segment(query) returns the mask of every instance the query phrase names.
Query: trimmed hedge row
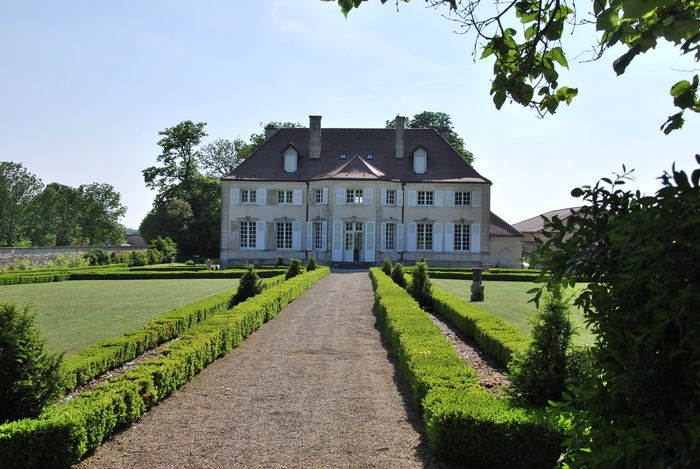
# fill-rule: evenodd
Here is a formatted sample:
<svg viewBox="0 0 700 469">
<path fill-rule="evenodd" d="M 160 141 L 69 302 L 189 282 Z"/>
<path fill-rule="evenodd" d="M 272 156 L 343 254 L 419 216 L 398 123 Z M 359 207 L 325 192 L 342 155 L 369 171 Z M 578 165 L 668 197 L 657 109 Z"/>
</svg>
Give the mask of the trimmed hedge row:
<svg viewBox="0 0 700 469">
<path fill-rule="evenodd" d="M 495 315 L 466 302 L 461 299 L 446 293 L 432 285 L 432 305 L 434 310 L 449 321 L 452 325 L 471 338 L 487 353 L 496 359 L 504 366 L 508 364 L 514 354 L 524 352 L 530 342 L 530 338 L 522 333 L 518 328 Z"/>
<path fill-rule="evenodd" d="M 163 272 L 159 268 L 158 271 L 140 271 L 106 272 L 72 273 L 69 280 L 120 280 L 151 279 L 200 279 L 223 278 L 240 278 L 246 271 L 242 270 L 206 271 L 167 271 Z M 264 278 L 270 278 L 285 273 L 286 269 L 267 270 L 257 271 L 259 277 Z"/>
<path fill-rule="evenodd" d="M 126 264 L 109 264 L 107 265 L 98 265 L 74 267 L 58 267 L 34 269 L 0 271 L 0 274 L 31 275 L 44 274 L 56 274 L 78 272 L 112 270 L 125 270 L 128 268 Z"/>
<path fill-rule="evenodd" d="M 291 279 L 197 325 L 168 347 L 162 356 L 145 362 L 139 366 L 103 384 L 62 406 L 52 406 L 37 419 L 25 419 L 0 426 L 0 467 L 31 468 L 61 468 L 76 463 L 88 452 L 98 447 L 107 435 L 134 422 L 150 407 L 168 396 L 214 360 L 223 356 L 317 281 L 329 272 L 329 268 L 320 268 Z"/>
<path fill-rule="evenodd" d="M 370 268 L 370 274 L 375 290 L 375 308 L 381 325 L 398 359 L 400 371 L 415 401 L 422 410 L 429 443 L 438 455 L 468 467 L 481 468 L 501 467 L 518 468 L 533 468 L 554 467 L 560 453 L 563 433 L 543 410 L 522 408 L 505 399 L 499 398 L 479 386 L 474 370 L 457 356 L 452 345 L 412 298 L 377 268 Z"/>
<path fill-rule="evenodd" d="M 63 370 L 65 378 L 66 391 L 70 392 L 77 387 L 87 383 L 92 379 L 133 359 L 161 344 L 176 337 L 215 314 L 228 309 L 237 289 L 233 289 L 188 305 L 171 310 L 162 314 L 140 329 L 127 333 L 120 337 L 101 340 L 96 342 L 79 353 L 65 360 L 63 364 Z M 280 275 L 263 281 L 264 288 L 269 288 L 284 282 L 284 276 Z"/>
<path fill-rule="evenodd" d="M 39 275 L 0 275 L 0 285 L 32 284 L 41 283 L 60 282 L 68 279 L 70 274 L 41 274 Z"/>
</svg>

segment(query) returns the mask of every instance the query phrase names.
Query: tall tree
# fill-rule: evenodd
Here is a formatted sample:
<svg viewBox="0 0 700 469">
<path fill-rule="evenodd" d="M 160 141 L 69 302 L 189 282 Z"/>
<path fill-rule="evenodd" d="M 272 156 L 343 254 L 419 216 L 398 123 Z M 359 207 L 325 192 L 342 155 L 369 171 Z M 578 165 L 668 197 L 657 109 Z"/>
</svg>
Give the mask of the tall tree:
<svg viewBox="0 0 700 469">
<path fill-rule="evenodd" d="M 198 173 L 199 146 L 203 137 L 208 136 L 204 130 L 206 123 L 196 123 L 189 120 L 180 123 L 173 127 L 167 128 L 159 133 L 162 137 L 158 143 L 162 150 L 156 160 L 163 165 L 148 167 L 142 171 L 147 187 L 158 191 L 156 198 L 157 203 L 175 196 L 178 191 L 187 193 L 194 183 Z"/>
<path fill-rule="evenodd" d="M 474 157 L 473 153 L 465 148 L 464 141 L 454 129 L 449 114 L 442 112 L 424 111 L 415 115 L 406 121 L 407 128 L 429 128 L 434 129 L 440 132 L 450 132 L 450 144 L 462 157 L 470 165 L 474 163 Z M 386 120 L 386 128 L 394 128 L 395 124 L 395 120 Z"/>
<path fill-rule="evenodd" d="M 200 152 L 200 165 L 204 174 L 209 177 L 218 178 L 227 175 L 244 160 L 249 154 L 247 148 L 249 144 L 237 137 L 233 141 L 225 139 L 217 139 L 202 146 Z"/>
<path fill-rule="evenodd" d="M 78 188 L 80 195 L 80 221 L 82 238 L 85 243 L 91 245 L 99 245 L 104 243 L 119 244 L 125 240 L 125 228 L 119 223 L 119 219 L 126 213 L 126 207 L 121 204 L 121 197 L 112 185 L 103 183 L 93 183 L 88 185 L 83 185 Z"/>
<path fill-rule="evenodd" d="M 81 215 L 80 211 L 81 203 L 81 195 L 78 189 L 58 183 L 49 183 L 42 192 L 33 199 L 30 207 L 32 222 L 29 232 L 32 245 L 49 246 L 53 245 L 60 246 L 78 245 L 82 243 Z"/>
<path fill-rule="evenodd" d="M 41 190 L 43 185 L 40 179 L 26 170 L 21 164 L 10 162 L 0 162 L 0 246 L 12 246 L 27 236 L 27 230 L 29 222 L 28 208 L 32 200 Z"/>
<path fill-rule="evenodd" d="M 465 32 L 475 31 L 474 53 L 482 47 L 481 59 L 495 57 L 491 94 L 495 105 L 499 110 L 507 99 L 536 110 L 539 114 L 555 113 L 560 103 L 570 104 L 578 93 L 578 89 L 559 84 L 559 71 L 569 67 L 563 40 L 574 31 L 594 22 L 596 31 L 592 58 L 599 58 L 609 50 L 620 51 L 615 45 L 621 45 L 627 50 L 612 63 L 615 73 L 620 76 L 637 56 L 652 51 L 662 39 L 674 44 L 682 55 L 687 55 L 700 62 L 700 2 L 692 0 L 594 0 L 584 5 L 565 0 L 508 0 L 498 3 L 495 9 L 490 3 L 479 0 L 426 0 L 432 7 L 448 7 L 447 17 L 461 24 Z M 697 74 L 674 84 L 669 91 L 679 112 L 668 117 L 661 127 L 666 134 L 684 125 L 684 111 L 700 112 L 699 78 Z M 345 15 L 362 4 L 362 0 L 337 0 Z M 593 11 L 594 21 L 587 19 L 589 8 Z"/>
</svg>

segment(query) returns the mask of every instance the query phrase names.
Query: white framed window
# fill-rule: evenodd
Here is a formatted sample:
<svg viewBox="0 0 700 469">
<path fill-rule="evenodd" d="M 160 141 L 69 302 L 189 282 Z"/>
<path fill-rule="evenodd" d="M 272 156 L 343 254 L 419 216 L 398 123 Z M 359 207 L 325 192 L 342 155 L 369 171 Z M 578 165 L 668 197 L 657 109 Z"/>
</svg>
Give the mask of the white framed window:
<svg viewBox="0 0 700 469">
<path fill-rule="evenodd" d="M 252 221 L 240 221 L 240 249 L 256 249 L 256 222 Z"/>
<path fill-rule="evenodd" d="M 396 250 L 396 223 L 386 223 L 386 230 L 384 234 L 385 237 L 384 242 L 384 246 L 386 250 Z"/>
<path fill-rule="evenodd" d="M 417 191 L 417 206 L 430 206 L 434 205 L 434 191 Z"/>
<path fill-rule="evenodd" d="M 454 242 L 453 246 L 455 251 L 470 251 L 470 226 L 466 224 L 454 224 Z"/>
<path fill-rule="evenodd" d="M 276 249 L 292 249 L 292 222 L 276 222 Z"/>
<path fill-rule="evenodd" d="M 313 221 L 313 250 L 319 250 L 323 249 L 323 222 L 319 221 Z"/>
<path fill-rule="evenodd" d="M 297 151 L 290 147 L 284 153 L 284 172 L 292 173 L 297 171 L 297 162 L 298 156 Z"/>
<path fill-rule="evenodd" d="M 455 206 L 470 206 L 471 204 L 471 193 L 469 192 L 455 192 Z"/>
<path fill-rule="evenodd" d="M 395 205 L 396 203 L 396 190 L 394 189 L 388 189 L 386 192 L 386 204 L 389 205 Z"/>
<path fill-rule="evenodd" d="M 433 251 L 433 223 L 417 223 L 416 244 L 417 250 L 422 251 Z"/>
<path fill-rule="evenodd" d="M 347 189 L 346 194 L 346 204 L 363 204 L 364 200 L 363 195 L 363 189 Z"/>
<path fill-rule="evenodd" d="M 323 193 L 323 189 L 315 189 L 314 199 L 316 204 L 323 204 L 324 202 Z"/>
<path fill-rule="evenodd" d="M 256 204 L 257 199 L 256 194 L 257 194 L 256 190 L 242 189 L 240 192 L 240 203 L 243 204 Z"/>
<path fill-rule="evenodd" d="M 423 174 L 427 172 L 427 151 L 422 148 L 417 148 L 414 153 L 414 172 L 418 174 Z"/>
<path fill-rule="evenodd" d="M 277 193 L 277 200 L 278 204 L 292 204 L 293 202 L 293 191 L 291 190 L 279 190 Z"/>
</svg>

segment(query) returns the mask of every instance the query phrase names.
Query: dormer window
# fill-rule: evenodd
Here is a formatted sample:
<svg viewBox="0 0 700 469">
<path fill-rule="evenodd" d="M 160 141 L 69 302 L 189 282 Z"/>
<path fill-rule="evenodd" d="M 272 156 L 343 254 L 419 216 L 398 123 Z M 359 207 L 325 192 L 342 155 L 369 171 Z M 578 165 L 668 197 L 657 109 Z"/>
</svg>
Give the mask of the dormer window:
<svg viewBox="0 0 700 469">
<path fill-rule="evenodd" d="M 343 153 L 340 154 L 340 159 L 346 160 L 345 159 L 347 158 L 347 154 Z"/>
<path fill-rule="evenodd" d="M 373 158 L 373 154 L 369 153 L 371 154 L 367 154 L 367 158 L 368 160 L 372 160 Z"/>
<path fill-rule="evenodd" d="M 289 173 L 293 173 L 297 171 L 298 163 L 298 153 L 295 148 L 291 146 L 287 147 L 283 153 L 284 157 L 284 172 Z"/>
<path fill-rule="evenodd" d="M 423 174 L 427 172 L 427 158 L 428 154 L 426 150 L 420 145 L 413 153 L 413 160 L 414 172 L 417 174 Z"/>
</svg>

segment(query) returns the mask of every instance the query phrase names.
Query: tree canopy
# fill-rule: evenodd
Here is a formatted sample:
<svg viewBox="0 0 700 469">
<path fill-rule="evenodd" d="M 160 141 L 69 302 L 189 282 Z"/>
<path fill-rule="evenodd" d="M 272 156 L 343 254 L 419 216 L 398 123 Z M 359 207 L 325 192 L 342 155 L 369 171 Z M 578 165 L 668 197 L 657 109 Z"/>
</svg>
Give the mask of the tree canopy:
<svg viewBox="0 0 700 469">
<path fill-rule="evenodd" d="M 477 0 L 426 0 L 432 7 L 449 9 L 446 16 L 460 24 L 465 32 L 475 32 L 474 52 L 481 48 L 481 60 L 492 56 L 495 60 L 491 92 L 495 106 L 500 109 L 507 99 L 535 110 L 541 115 L 555 112 L 561 103 L 571 104 L 579 90 L 559 83 L 559 70 L 570 67 L 563 40 L 575 29 L 595 24 L 597 42 L 593 45 L 594 59 L 600 57 L 615 45 L 623 45 L 627 50 L 614 61 L 613 68 L 617 75 L 623 74 L 634 59 L 641 54 L 648 53 L 664 40 L 674 45 L 682 55 L 688 55 L 696 62 L 700 60 L 700 3 L 696 0 L 593 0 L 590 5 L 591 13 L 586 6 L 565 0 L 508 0 L 494 3 Z M 680 111 L 668 117 L 661 127 L 666 134 L 683 126 L 685 111 L 700 112 L 700 101 L 698 97 L 699 77 L 695 75 L 672 85 L 670 91 L 674 104 Z M 362 4 L 362 0 L 337 0 L 338 4 L 345 15 Z"/>
<path fill-rule="evenodd" d="M 92 183 L 75 188 L 58 183 L 51 183 L 44 187 L 41 181 L 20 164 L 11 162 L 0 162 L 0 245 L 7 246 L 46 245 L 101 245 L 105 243 L 118 244 L 124 240 L 125 230 L 118 220 L 126 213 L 126 208 L 121 203 L 121 196 L 111 185 L 102 183 Z"/>
<path fill-rule="evenodd" d="M 464 141 L 454 129 L 450 115 L 446 113 L 442 112 L 423 111 L 423 112 L 416 114 L 411 118 L 407 119 L 406 124 L 407 128 L 431 128 L 441 132 L 450 132 L 450 143 L 455 150 L 460 154 L 465 161 L 471 165 L 474 161 L 474 157 L 473 153 L 466 149 Z M 386 128 L 395 128 L 395 119 L 386 120 Z"/>
</svg>

